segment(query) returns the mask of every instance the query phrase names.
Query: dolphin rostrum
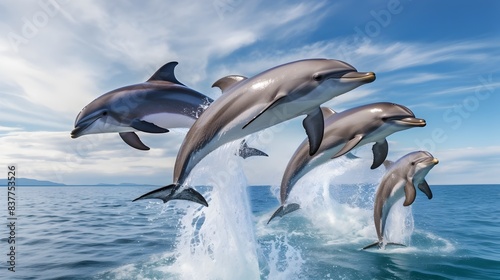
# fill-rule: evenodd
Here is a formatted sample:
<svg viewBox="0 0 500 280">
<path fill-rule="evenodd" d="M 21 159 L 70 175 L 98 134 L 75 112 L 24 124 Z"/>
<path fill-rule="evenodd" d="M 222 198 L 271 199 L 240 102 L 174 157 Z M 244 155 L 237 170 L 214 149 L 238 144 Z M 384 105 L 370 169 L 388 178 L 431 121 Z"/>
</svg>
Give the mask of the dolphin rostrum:
<svg viewBox="0 0 500 280">
<path fill-rule="evenodd" d="M 157 70 L 150 79 L 143 83 L 123 87 L 104 94 L 93 101 L 82 109 L 75 121 L 75 127 L 71 134 L 71 138 L 77 138 L 83 135 L 90 134 L 118 132 L 121 138 L 130 146 L 140 150 L 150 150 L 147 146 L 141 141 L 135 131 L 151 133 L 165 133 L 174 128 L 189 128 L 201 114 L 214 100 L 186 86 L 178 81 L 174 74 L 174 69 L 178 62 L 169 62 Z M 245 141 L 242 141 L 239 154 L 243 157 L 266 154 L 256 149 L 248 147 Z M 240 76 L 232 76 L 231 79 L 245 79 Z"/>
<path fill-rule="evenodd" d="M 301 115 L 307 115 L 303 122 L 304 127 L 311 143 L 309 153 L 313 154 L 317 151 L 323 137 L 323 115 L 319 106 L 324 102 L 364 84 L 369 83 L 375 80 L 375 74 L 371 72 L 359 72 L 352 66 L 339 60 L 323 59 L 307 59 L 292 62 L 275 67 L 247 79 L 240 79 L 229 76 L 216 81 L 213 86 L 219 87 L 223 91 L 223 95 L 213 103 L 209 107 L 192 126 L 183 142 L 177 157 L 174 169 L 174 183 L 146 194 L 136 199 L 158 198 L 166 202 L 172 199 L 177 199 L 181 192 L 188 190 L 192 193 L 192 188 L 183 185 L 193 169 L 204 157 L 217 148 L 227 143 Z M 206 200 L 200 203 L 207 206 Z M 192 200 L 197 201 L 198 196 Z M 184 199 L 187 195 L 181 195 Z"/>
<path fill-rule="evenodd" d="M 414 202 L 416 195 L 416 186 L 430 199 L 433 197 L 430 187 L 424 178 L 428 173 L 439 161 L 426 151 L 415 151 L 404 156 L 394 163 L 386 161 L 390 165 L 382 179 L 375 196 L 374 211 L 374 220 L 378 241 L 363 248 L 366 249 L 378 246 L 381 249 L 384 245 L 384 234 L 387 217 L 393 205 L 402 198 L 405 197 L 404 206 L 409 206 Z M 402 245 L 395 243 L 387 243 L 389 244 Z"/>
<path fill-rule="evenodd" d="M 327 108 L 323 108 L 323 113 L 326 117 L 323 140 L 316 154 L 311 156 L 308 152 L 309 144 L 307 140 L 303 141 L 290 160 L 285 170 L 280 187 L 280 197 L 281 205 L 273 214 L 268 223 L 276 216 L 283 216 L 300 208 L 297 203 L 288 204 L 287 199 L 293 187 L 303 176 L 316 167 L 332 159 L 342 156 L 354 148 L 359 147 L 368 143 L 375 142 L 372 148 L 374 158 L 371 169 L 375 169 L 383 163 L 388 153 L 388 145 L 386 137 L 395 132 L 415 127 L 422 127 L 426 125 L 425 120 L 416 118 L 411 110 L 401 105 L 384 102 L 379 102 L 361 106 L 336 113 Z"/>
</svg>

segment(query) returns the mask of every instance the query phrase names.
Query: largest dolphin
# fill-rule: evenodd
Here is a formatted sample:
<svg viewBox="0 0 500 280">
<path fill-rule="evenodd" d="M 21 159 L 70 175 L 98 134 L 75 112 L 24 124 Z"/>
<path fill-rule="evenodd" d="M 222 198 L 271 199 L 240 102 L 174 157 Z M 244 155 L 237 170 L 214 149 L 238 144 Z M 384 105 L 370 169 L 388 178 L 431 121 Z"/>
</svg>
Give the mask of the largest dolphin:
<svg viewBox="0 0 500 280">
<path fill-rule="evenodd" d="M 258 131 L 301 115 L 307 115 L 303 122 L 304 127 L 311 143 L 309 153 L 314 154 L 319 147 L 323 136 L 323 115 L 319 106 L 332 98 L 349 91 L 359 86 L 375 80 L 375 74 L 371 72 L 359 72 L 352 66 L 342 61 L 330 59 L 306 59 L 292 62 L 275 67 L 258 74 L 251 78 L 242 80 L 223 78 L 213 84 L 223 90 L 223 95 L 212 104 L 193 125 L 186 136 L 178 154 L 174 169 L 173 184 L 161 188 L 148 193 L 136 199 L 157 198 L 166 202 L 172 199 L 185 199 L 194 201 L 208 206 L 206 200 L 198 193 L 188 186 L 184 186 L 185 181 L 195 166 L 208 154 L 222 145 Z"/>
<path fill-rule="evenodd" d="M 135 132 L 139 131 L 149 133 L 165 133 L 174 128 L 190 128 L 195 121 L 214 100 L 186 86 L 177 80 L 174 72 L 177 62 L 169 62 L 157 70 L 146 82 L 119 88 L 111 91 L 100 96 L 83 108 L 77 116 L 75 122 L 75 127 L 71 133 L 71 138 L 77 138 L 83 135 L 102 133 L 118 132 L 121 138 L 130 146 L 141 150 L 149 150 L 148 146 L 143 143 Z M 268 155 L 256 149 L 248 147 L 243 140 L 239 153 L 244 158 L 254 155 Z M 226 79 L 241 80 L 245 77 L 234 75 Z"/>
<path fill-rule="evenodd" d="M 384 242 L 383 237 L 387 218 L 391 209 L 399 199 L 405 197 L 404 206 L 409 206 L 414 202 L 416 195 L 416 186 L 430 199 L 432 198 L 432 192 L 425 178 L 428 173 L 439 161 L 426 151 L 415 151 L 404 156 L 394 163 L 388 162 L 388 168 L 382 179 L 375 196 L 374 211 L 374 222 L 377 234 L 378 241 L 363 248 L 366 249 L 377 246 L 380 248 L 384 246 Z"/>
<path fill-rule="evenodd" d="M 374 158 L 371 168 L 375 169 L 383 163 L 388 153 L 388 145 L 386 137 L 395 132 L 415 127 L 422 127 L 426 125 L 425 120 L 416 118 L 411 110 L 404 106 L 386 102 L 379 102 L 352 108 L 339 113 L 335 113 L 327 108 L 324 108 L 324 115 L 330 115 L 325 121 L 325 128 L 323 140 L 316 154 L 311 156 L 308 152 L 309 144 L 306 139 L 299 146 L 287 165 L 281 182 L 280 193 L 281 205 L 273 214 L 268 223 L 276 216 L 282 216 L 298 209 L 299 205 L 295 203 L 288 204 L 287 199 L 293 187 L 300 178 L 316 167 L 332 159 L 342 156 L 354 148 L 370 143 L 375 142 L 372 149 Z"/>
</svg>

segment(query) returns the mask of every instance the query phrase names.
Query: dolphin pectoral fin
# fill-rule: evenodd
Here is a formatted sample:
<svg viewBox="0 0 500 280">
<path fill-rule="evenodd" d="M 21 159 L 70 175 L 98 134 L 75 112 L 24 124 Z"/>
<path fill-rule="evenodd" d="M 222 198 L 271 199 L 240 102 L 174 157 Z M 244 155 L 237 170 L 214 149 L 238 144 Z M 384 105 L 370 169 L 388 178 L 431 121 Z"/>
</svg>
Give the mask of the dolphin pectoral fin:
<svg viewBox="0 0 500 280">
<path fill-rule="evenodd" d="M 125 143 L 134 148 L 141 150 L 150 150 L 150 148 L 143 143 L 140 139 L 136 133 L 132 132 L 120 132 L 119 134 L 121 138 Z"/>
<path fill-rule="evenodd" d="M 135 119 L 131 121 L 131 127 L 140 131 L 146 132 L 149 133 L 164 133 L 169 132 L 169 130 L 158 126 L 154 124 L 143 120 Z"/>
<path fill-rule="evenodd" d="M 277 96 L 277 97 L 274 101 L 270 103 L 260 112 L 246 124 L 244 125 L 242 129 L 244 129 L 254 121 L 268 110 L 274 107 L 275 106 L 282 100 L 287 96 L 285 95 L 280 95 L 282 96 Z"/>
<path fill-rule="evenodd" d="M 372 149 L 373 155 L 374 157 L 372 166 L 369 168 L 374 169 L 375 169 L 379 167 L 384 161 L 387 157 L 388 151 L 388 143 L 386 139 L 384 138 L 385 139 L 381 142 L 377 142 L 373 145 Z"/>
<path fill-rule="evenodd" d="M 252 156 L 264 156 L 268 157 L 268 155 L 264 152 L 255 148 L 252 148 L 247 145 L 246 140 L 243 140 L 240 145 L 239 152 L 238 150 L 238 155 L 244 159 L 245 159 Z"/>
<path fill-rule="evenodd" d="M 216 87 L 220 88 L 223 94 L 227 91 L 227 89 L 240 82 L 247 79 L 247 77 L 239 75 L 230 75 L 223 77 L 216 81 L 212 86 L 212 87 Z"/>
<path fill-rule="evenodd" d="M 418 186 L 419 189 L 424 193 L 425 193 L 428 198 L 428 199 L 432 199 L 433 195 L 431 190 L 426 180 L 423 180 Z"/>
<path fill-rule="evenodd" d="M 175 67 L 178 65 L 178 62 L 173 61 L 166 64 L 161 67 L 152 75 L 150 79 L 148 79 L 148 82 L 155 81 L 166 81 L 185 86 L 184 85 L 176 79 L 174 72 Z"/>
<path fill-rule="evenodd" d="M 308 113 L 307 117 L 303 121 L 303 125 L 306 131 L 308 137 L 309 143 L 309 155 L 311 156 L 315 154 L 318 150 L 321 144 L 323 138 L 324 128 L 324 119 L 322 111 L 320 107 L 318 107 L 312 111 Z"/>
<path fill-rule="evenodd" d="M 171 200 L 179 199 L 180 200 L 187 200 L 195 202 L 208 207 L 208 203 L 202 195 L 195 190 L 189 187 L 184 189 L 179 192 L 180 186 L 176 184 L 171 184 L 147 193 L 133 200 L 134 201 L 145 199 L 161 199 L 165 203 Z"/>
<path fill-rule="evenodd" d="M 343 148 L 332 157 L 332 159 L 338 157 L 339 157 L 345 154 L 355 147 L 363 138 L 363 135 L 359 134 L 357 135 L 346 143 Z"/>
<path fill-rule="evenodd" d="M 404 206 L 408 206 L 412 204 L 414 201 L 416 197 L 416 191 L 414 186 L 411 180 L 407 180 L 406 184 L 404 188 L 405 194 L 405 200 L 403 204 Z"/>
<path fill-rule="evenodd" d="M 292 203 L 290 204 L 280 206 L 280 207 L 276 210 L 268 221 L 267 223 L 268 225 L 270 221 L 277 216 L 282 217 L 287 214 L 297 210 L 300 209 L 300 205 L 296 203 Z"/>
<path fill-rule="evenodd" d="M 381 243 L 377 241 L 378 242 L 375 242 L 362 248 L 362 250 L 370 249 L 376 247 L 379 249 L 381 248 Z"/>
</svg>

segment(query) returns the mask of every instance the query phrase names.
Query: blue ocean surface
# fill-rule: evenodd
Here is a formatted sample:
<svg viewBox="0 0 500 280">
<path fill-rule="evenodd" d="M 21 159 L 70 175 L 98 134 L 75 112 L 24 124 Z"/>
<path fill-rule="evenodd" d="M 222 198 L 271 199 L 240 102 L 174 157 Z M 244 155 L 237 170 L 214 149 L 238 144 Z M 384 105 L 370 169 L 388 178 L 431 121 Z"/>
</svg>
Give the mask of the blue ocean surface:
<svg viewBox="0 0 500 280">
<path fill-rule="evenodd" d="M 16 210 L 16 256 L 15 273 L 8 270 L 8 227 L 1 228 L 1 279 L 500 279 L 500 185 L 463 185 L 431 186 L 435 198 L 429 200 L 420 191 L 412 207 L 395 207 L 388 222 L 386 235 L 391 241 L 405 243 L 406 247 L 388 247 L 384 249 L 360 250 L 365 246 L 377 240 L 373 223 L 373 197 L 378 184 L 333 185 L 325 180 L 313 183 L 314 177 L 304 186 L 297 186 L 291 199 L 300 199 L 301 209 L 267 224 L 268 219 L 279 205 L 277 195 L 279 190 L 277 186 L 247 186 L 243 175 L 237 173 L 224 179 L 232 188 L 210 187 L 196 187 L 206 196 L 210 206 L 204 207 L 185 201 L 164 203 L 154 200 L 131 202 L 137 197 L 155 187 L 98 187 L 94 186 L 18 187 Z M 3 224 L 7 224 L 6 188 L 1 188 L 0 210 Z"/>
</svg>

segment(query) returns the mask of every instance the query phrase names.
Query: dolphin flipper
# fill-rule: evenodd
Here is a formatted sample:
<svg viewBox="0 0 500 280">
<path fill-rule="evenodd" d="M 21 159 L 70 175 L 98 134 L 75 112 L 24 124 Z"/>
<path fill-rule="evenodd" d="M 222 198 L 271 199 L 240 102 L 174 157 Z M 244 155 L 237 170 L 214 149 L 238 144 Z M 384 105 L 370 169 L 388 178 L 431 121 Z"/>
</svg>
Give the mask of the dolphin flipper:
<svg viewBox="0 0 500 280">
<path fill-rule="evenodd" d="M 431 190 L 426 180 L 423 180 L 418 186 L 419 189 L 424 193 L 425 193 L 428 198 L 428 199 L 432 199 L 433 195 Z"/>
<path fill-rule="evenodd" d="M 351 150 L 363 139 L 363 135 L 357 134 L 359 135 L 357 135 L 346 143 L 343 148 L 332 157 L 332 159 L 335 158 L 339 157 L 345 154 Z"/>
<path fill-rule="evenodd" d="M 268 157 L 268 155 L 264 152 L 255 148 L 252 148 L 247 145 L 246 140 L 243 140 L 240 145 L 239 152 L 238 150 L 238 155 L 244 159 L 245 159 L 252 156 L 264 156 Z"/>
<path fill-rule="evenodd" d="M 166 64 L 161 67 L 152 75 L 150 79 L 148 79 L 148 82 L 155 81 L 166 81 L 185 86 L 175 78 L 174 69 L 178 64 L 178 62 L 173 61 L 175 62 L 170 62 Z"/>
<path fill-rule="evenodd" d="M 154 124 L 143 120 L 135 119 L 131 121 L 131 127 L 140 131 L 146 132 L 149 133 L 164 133 L 169 132 L 169 130 L 158 126 Z"/>
<path fill-rule="evenodd" d="M 306 131 L 308 137 L 309 143 L 309 155 L 311 156 L 315 154 L 318 150 L 321 144 L 323 138 L 324 130 L 324 119 L 322 111 L 319 106 L 317 108 L 308 113 L 307 117 L 303 121 L 303 125 Z"/>
<path fill-rule="evenodd" d="M 171 200 L 179 199 L 180 200 L 187 200 L 195 202 L 203 205 L 207 207 L 209 206 L 205 198 L 199 193 L 195 190 L 191 188 L 186 188 L 179 192 L 177 192 L 180 186 L 176 184 L 171 184 L 147 193 L 133 200 L 134 201 L 145 199 L 161 199 L 165 203 Z"/>
<path fill-rule="evenodd" d="M 216 81 L 212 86 L 213 87 L 217 87 L 221 89 L 222 93 L 224 93 L 228 90 L 227 89 L 240 82 L 247 79 L 247 77 L 239 75 L 229 75 L 224 77 L 223 77 Z"/>
<path fill-rule="evenodd" d="M 411 180 L 407 180 L 404 188 L 405 194 L 405 200 L 403 205 L 406 206 L 407 206 L 411 205 L 414 201 L 416 197 L 416 191 L 414 186 Z"/>
<path fill-rule="evenodd" d="M 292 204 L 284 205 L 280 206 L 273 214 L 269 220 L 268 221 L 267 223 L 268 225 L 270 221 L 277 216 L 282 217 L 287 214 L 297 210 L 300 209 L 300 205 L 296 203 L 290 203 Z"/>
<path fill-rule="evenodd" d="M 386 139 L 385 139 L 381 142 L 377 142 L 373 145 L 372 149 L 374 158 L 373 163 L 371 167 L 371 169 L 375 169 L 381 165 L 387 157 L 388 151 L 388 143 Z"/>
<path fill-rule="evenodd" d="M 267 106 L 253 118 L 241 128 L 244 129 L 254 121 L 268 110 L 272 108 L 278 104 L 278 102 L 279 102 L 285 98 L 286 98 L 286 95 L 285 94 L 281 95 L 278 95 L 273 102 L 272 102 Z"/>
<path fill-rule="evenodd" d="M 140 139 L 136 133 L 132 132 L 120 132 L 119 134 L 121 138 L 125 143 L 134 148 L 141 150 L 150 150 L 150 148 L 143 143 Z"/>
</svg>

